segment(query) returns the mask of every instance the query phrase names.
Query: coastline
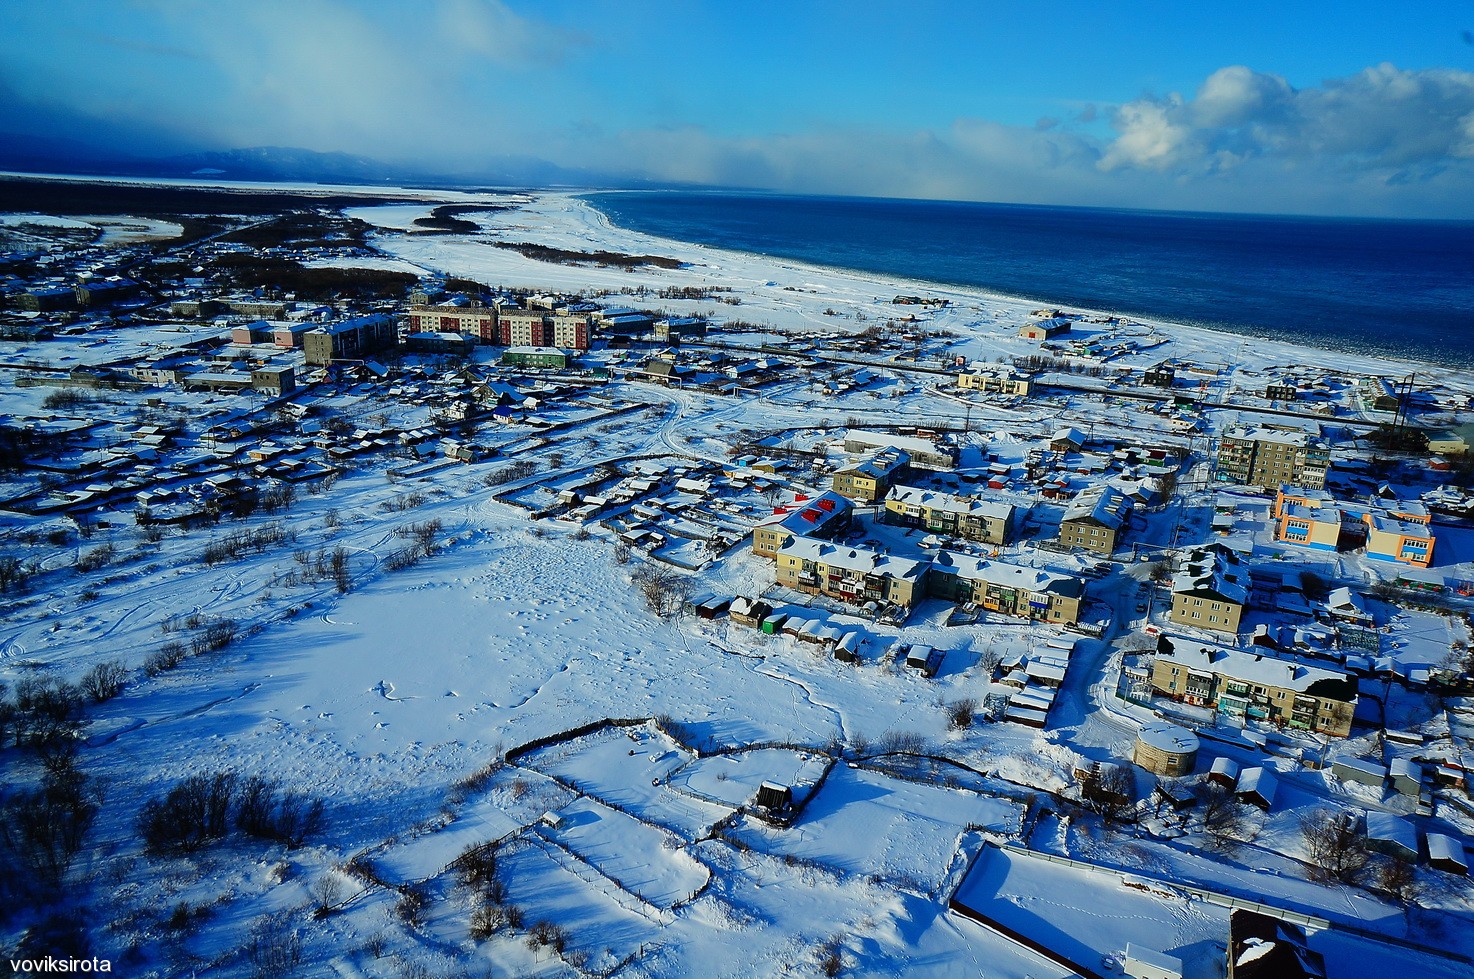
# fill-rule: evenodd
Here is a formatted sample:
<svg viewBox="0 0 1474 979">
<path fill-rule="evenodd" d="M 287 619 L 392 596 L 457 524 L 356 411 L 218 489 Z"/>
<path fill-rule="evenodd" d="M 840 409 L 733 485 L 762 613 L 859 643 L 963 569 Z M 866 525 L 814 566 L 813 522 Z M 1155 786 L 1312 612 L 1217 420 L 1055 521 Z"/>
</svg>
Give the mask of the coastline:
<svg viewBox="0 0 1474 979">
<path fill-rule="evenodd" d="M 837 277 L 868 282 L 879 292 L 892 294 L 921 291 L 943 297 L 1016 307 L 1055 305 L 1052 300 L 1010 295 L 977 287 L 821 264 L 756 252 L 748 252 L 658 236 L 617 225 L 607 214 L 585 199 L 593 191 L 537 192 L 539 200 L 562 200 L 581 208 L 595 218 L 589 223 L 605 232 L 598 244 L 612 248 L 629 246 L 633 238 L 642 250 L 661 250 L 667 252 L 693 251 L 699 256 L 728 260 L 723 264 L 763 263 L 780 270 L 807 274 L 813 278 Z M 1190 340 L 1223 353 L 1227 346 L 1254 347 L 1255 359 L 1275 361 L 1291 368 L 1355 365 L 1356 372 L 1398 378 L 1409 373 L 1432 374 L 1445 382 L 1467 375 L 1467 369 L 1460 365 L 1366 353 L 1152 317 L 1073 305 L 1068 308 L 1092 317 L 1116 316 L 1177 340 Z M 1325 355 L 1306 362 L 1305 351 Z"/>
<path fill-rule="evenodd" d="M 953 290 L 992 299 L 1079 310 L 1095 315 L 1108 315 L 1170 329 L 1193 329 L 1260 343 L 1282 343 L 1337 355 L 1357 356 L 1417 367 L 1457 370 L 1474 370 L 1474 353 L 1437 360 L 1421 350 L 1404 355 L 1390 351 L 1358 349 L 1351 334 L 1351 342 L 1338 344 L 1324 336 L 1306 336 L 1291 329 L 1229 319 L 1184 318 L 1148 308 L 1143 303 L 1116 305 L 1096 299 L 1077 302 L 1049 294 L 1046 289 L 1014 291 L 946 278 L 929 278 L 874 268 L 821 262 L 785 254 L 669 237 L 619 224 L 616 218 L 597 204 L 596 197 L 659 193 L 652 191 L 596 191 L 579 192 L 572 195 L 602 215 L 610 228 L 694 247 L 735 252 L 758 259 L 899 282 L 911 282 L 930 290 Z M 1182 217 L 1219 219 L 1226 216 L 1181 212 Z M 1227 215 L 1273 221 L 1278 215 Z M 1161 212 L 1163 216 L 1178 216 L 1180 212 Z M 1068 210 L 1106 210 L 1110 209 L 1072 209 Z"/>
</svg>

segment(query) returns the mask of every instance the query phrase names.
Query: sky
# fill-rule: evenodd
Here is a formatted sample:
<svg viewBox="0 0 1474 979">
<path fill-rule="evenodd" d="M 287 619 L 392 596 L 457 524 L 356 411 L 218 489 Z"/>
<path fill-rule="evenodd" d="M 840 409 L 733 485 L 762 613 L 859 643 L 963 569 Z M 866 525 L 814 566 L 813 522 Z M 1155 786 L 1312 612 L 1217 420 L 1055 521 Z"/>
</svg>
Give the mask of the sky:
<svg viewBox="0 0 1474 979">
<path fill-rule="evenodd" d="M 13 142 L 57 136 L 141 156 L 271 146 L 346 153 L 433 173 L 560 172 L 593 183 L 652 182 L 826 194 L 1202 210 L 1474 218 L 1474 2 L 1226 2 L 1225 3 L 798 0 L 423 0 L 413 3 L 352 0 L 12 0 L 0 4 L 0 133 Z"/>
</svg>

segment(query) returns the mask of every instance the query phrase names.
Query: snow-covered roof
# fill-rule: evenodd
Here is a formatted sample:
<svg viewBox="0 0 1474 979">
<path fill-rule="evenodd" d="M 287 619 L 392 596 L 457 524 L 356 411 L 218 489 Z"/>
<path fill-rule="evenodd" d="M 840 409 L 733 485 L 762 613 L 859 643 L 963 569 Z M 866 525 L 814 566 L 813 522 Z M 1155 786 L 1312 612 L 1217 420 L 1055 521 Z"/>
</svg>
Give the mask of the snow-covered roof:
<svg viewBox="0 0 1474 979">
<path fill-rule="evenodd" d="M 1325 684 L 1313 694 L 1324 698 L 1354 702 L 1356 696 L 1354 680 L 1347 673 L 1325 667 L 1309 665 L 1254 652 L 1202 643 L 1179 637 L 1164 636 L 1159 641 L 1157 659 L 1177 664 L 1199 673 L 1223 675 L 1247 682 L 1279 687 L 1297 692 L 1309 692 L 1318 684 Z"/>
<path fill-rule="evenodd" d="M 935 510 L 1008 521 L 1016 508 L 1012 504 L 996 501 L 964 496 L 906 485 L 894 486 L 886 498 L 887 502 L 893 501 L 909 505 L 922 506 Z"/>
<path fill-rule="evenodd" d="M 939 571 L 968 580 L 981 580 L 993 584 L 1033 592 L 1058 594 L 1067 597 L 1079 597 L 1084 591 L 1083 582 L 1073 576 L 1044 569 L 1007 564 L 960 552 L 943 550 L 936 555 L 933 566 Z"/>
<path fill-rule="evenodd" d="M 1130 497 L 1111 486 L 1097 485 L 1086 489 L 1076 496 L 1062 517 L 1063 522 L 1086 521 L 1108 528 L 1119 528 L 1129 515 L 1132 507 Z"/>
<path fill-rule="evenodd" d="M 825 564 L 830 567 L 870 574 L 884 574 L 903 579 L 919 579 L 927 569 L 926 562 L 895 556 L 861 547 L 851 547 L 803 536 L 792 536 L 779 547 L 779 553 Z"/>
</svg>

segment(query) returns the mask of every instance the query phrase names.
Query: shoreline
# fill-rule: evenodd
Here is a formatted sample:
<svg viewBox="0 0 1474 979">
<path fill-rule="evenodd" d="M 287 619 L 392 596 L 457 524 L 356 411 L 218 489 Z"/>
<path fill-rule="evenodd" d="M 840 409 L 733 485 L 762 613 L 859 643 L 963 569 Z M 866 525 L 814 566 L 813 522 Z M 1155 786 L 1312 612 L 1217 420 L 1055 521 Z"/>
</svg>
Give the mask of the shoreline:
<svg viewBox="0 0 1474 979">
<path fill-rule="evenodd" d="M 665 237 L 619 225 L 585 197 L 602 191 L 542 192 L 537 196 L 572 201 L 597 216 L 597 224 L 607 231 L 636 236 L 653 243 L 663 243 L 708 254 L 730 255 L 795 271 L 812 271 L 815 277 L 836 275 L 899 287 L 901 292 L 916 289 L 944 295 L 1015 305 L 1060 306 L 1054 300 L 1007 294 L 972 285 L 943 282 L 840 266 L 831 266 L 783 256 L 742 250 Z M 1351 358 L 1372 368 L 1380 364 L 1394 369 L 1385 372 L 1370 369 L 1365 372 L 1389 377 L 1402 376 L 1410 372 L 1468 373 L 1468 365 L 1388 356 L 1227 329 L 1212 325 L 1186 323 L 1095 307 L 1070 305 L 1067 309 L 1091 316 L 1114 316 L 1170 339 L 1180 331 L 1212 338 L 1237 340 L 1239 347 L 1251 344 L 1284 348 L 1287 355 L 1297 351 L 1310 351 L 1338 358 Z M 1315 362 L 1299 363 L 1287 357 L 1285 370 L 1321 366 Z"/>
<path fill-rule="evenodd" d="M 758 260 L 786 263 L 856 276 L 871 276 L 883 281 L 912 282 L 931 290 L 945 289 L 1002 301 L 1028 303 L 1065 309 L 1076 309 L 1090 315 L 1114 316 L 1162 329 L 1184 328 L 1264 343 L 1278 343 L 1338 355 L 1359 357 L 1418 367 L 1458 371 L 1474 370 L 1474 355 L 1464 359 L 1438 360 L 1379 352 L 1368 352 L 1309 339 L 1262 325 L 1226 321 L 1173 319 L 1156 312 L 1106 307 L 1089 302 L 1081 303 L 1066 302 L 1043 294 L 1033 295 L 1001 291 L 973 283 L 917 278 L 890 271 L 820 263 L 807 259 L 668 237 L 619 224 L 590 198 L 597 195 L 655 193 L 651 191 L 619 191 L 594 190 L 571 192 L 552 191 L 544 193 L 566 194 L 589 207 L 603 217 L 607 227 L 657 240 L 674 242 L 689 247 L 722 251 L 749 256 Z M 1160 212 L 1196 216 L 1199 212 Z M 1204 212 L 1201 216 L 1221 217 Z"/>
</svg>

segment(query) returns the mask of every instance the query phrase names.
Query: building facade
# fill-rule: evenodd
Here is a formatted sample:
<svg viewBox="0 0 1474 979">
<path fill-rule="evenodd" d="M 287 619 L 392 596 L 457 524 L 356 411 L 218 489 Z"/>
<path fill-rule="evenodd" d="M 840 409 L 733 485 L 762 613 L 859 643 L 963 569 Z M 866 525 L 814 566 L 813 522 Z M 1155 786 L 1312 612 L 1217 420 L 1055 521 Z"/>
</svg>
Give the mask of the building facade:
<svg viewBox="0 0 1474 979">
<path fill-rule="evenodd" d="M 1218 481 L 1274 489 L 1284 483 L 1317 490 L 1323 489 L 1330 464 L 1330 448 L 1321 438 L 1305 432 L 1238 426 L 1225 433 L 1220 442 L 1215 477 Z"/>
<path fill-rule="evenodd" d="M 1169 620 L 1180 625 L 1236 634 L 1249 599 L 1249 577 L 1233 554 L 1217 547 L 1209 547 L 1191 551 L 1173 581 Z"/>
<path fill-rule="evenodd" d="M 999 545 L 1007 544 L 1013 532 L 1016 508 L 1011 504 L 962 496 L 905 485 L 895 485 L 887 495 L 881 516 L 887 523 L 918 528 L 931 532 Z"/>
<path fill-rule="evenodd" d="M 1160 636 L 1152 670 L 1153 690 L 1186 703 L 1208 707 L 1235 718 L 1260 720 L 1308 731 L 1340 737 L 1348 736 L 1357 701 L 1357 681 L 1352 675 L 1326 667 L 1305 665 L 1254 652 L 1202 644 L 1184 638 Z"/>
<path fill-rule="evenodd" d="M 1132 507 L 1131 499 L 1113 487 L 1101 485 L 1089 488 L 1078 494 L 1067 509 L 1061 521 L 1058 539 L 1060 544 L 1074 550 L 1087 550 L 1107 557 L 1114 553 L 1127 525 Z"/>
</svg>

